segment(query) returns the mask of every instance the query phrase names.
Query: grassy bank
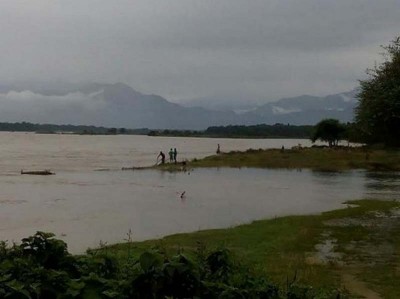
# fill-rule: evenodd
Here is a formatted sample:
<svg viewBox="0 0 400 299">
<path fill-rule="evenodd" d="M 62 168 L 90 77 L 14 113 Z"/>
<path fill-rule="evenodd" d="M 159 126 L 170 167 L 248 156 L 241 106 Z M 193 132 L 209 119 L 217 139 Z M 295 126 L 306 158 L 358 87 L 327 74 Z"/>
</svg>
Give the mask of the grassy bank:
<svg viewBox="0 0 400 299">
<path fill-rule="evenodd" d="M 129 235 L 126 243 L 90 250 L 84 255 L 71 255 L 63 241 L 55 239 L 53 234 L 41 232 L 21 240 L 20 244 L 0 242 L 0 298 L 35 298 L 40 299 L 63 298 L 119 298 L 123 299 L 186 298 L 207 298 L 211 299 L 234 298 L 258 299 L 263 298 L 310 299 L 365 298 L 400 298 L 400 270 L 400 203 L 396 201 L 363 200 L 348 202 L 345 208 L 317 215 L 280 217 L 231 228 L 202 231 L 194 233 L 173 235 L 159 240 L 133 243 Z"/>
<path fill-rule="evenodd" d="M 329 170 L 336 171 L 354 169 L 383 170 L 400 170 L 400 151 L 396 150 L 374 150 L 362 148 L 348 148 L 347 147 L 334 149 L 326 148 L 308 148 L 281 150 L 277 149 L 257 150 L 250 149 L 244 152 L 234 152 L 224 153 L 207 157 L 202 159 L 197 159 L 187 162 L 187 167 L 249 167 L 272 168 L 308 168 L 320 170 Z M 158 166 L 159 169 L 170 170 L 178 170 L 182 169 L 182 165 L 168 164 Z"/>
<path fill-rule="evenodd" d="M 180 251 L 190 255 L 203 245 L 209 248 L 225 247 L 229 249 L 242 261 L 256 272 L 261 273 L 278 284 L 283 284 L 297 273 L 297 281 L 315 287 L 326 287 L 345 288 L 355 295 L 362 295 L 374 298 L 400 298 L 400 286 L 398 282 L 400 278 L 400 217 L 400 203 L 393 201 L 385 201 L 364 200 L 349 202 L 346 208 L 316 215 L 283 217 L 275 219 L 259 221 L 233 228 L 202 231 L 188 234 L 180 234 L 166 237 L 160 240 L 113 245 L 104 250 L 122 260 L 130 255 L 135 256 L 150 248 L 157 247 L 170 254 Z"/>
</svg>

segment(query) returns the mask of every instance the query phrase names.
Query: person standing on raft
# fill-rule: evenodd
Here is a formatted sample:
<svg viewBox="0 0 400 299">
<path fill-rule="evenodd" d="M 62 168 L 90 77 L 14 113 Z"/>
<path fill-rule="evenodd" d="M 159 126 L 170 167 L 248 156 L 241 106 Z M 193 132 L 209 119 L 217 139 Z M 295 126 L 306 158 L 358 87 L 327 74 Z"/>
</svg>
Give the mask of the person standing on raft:
<svg viewBox="0 0 400 299">
<path fill-rule="evenodd" d="M 161 156 L 161 164 L 165 164 L 165 155 L 161 150 L 159 154 L 157 157 L 157 162 L 158 164 L 158 160 Z"/>
</svg>

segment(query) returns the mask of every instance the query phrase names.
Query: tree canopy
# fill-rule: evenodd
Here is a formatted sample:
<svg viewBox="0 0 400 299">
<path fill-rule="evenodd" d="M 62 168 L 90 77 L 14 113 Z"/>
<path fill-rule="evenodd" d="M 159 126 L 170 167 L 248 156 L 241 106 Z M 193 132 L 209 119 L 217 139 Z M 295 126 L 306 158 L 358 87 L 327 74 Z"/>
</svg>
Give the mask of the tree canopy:
<svg viewBox="0 0 400 299">
<path fill-rule="evenodd" d="M 346 129 L 345 128 L 338 120 L 334 119 L 325 119 L 321 121 L 315 126 L 315 127 L 311 137 L 312 142 L 316 142 L 314 141 L 319 140 L 326 142 L 328 142 L 330 147 L 331 147 L 338 144 L 339 140 L 341 140 Z"/>
<path fill-rule="evenodd" d="M 356 122 L 361 134 L 367 143 L 382 143 L 389 146 L 400 146 L 400 51 L 400 37 L 398 37 L 387 46 L 381 46 L 385 51 L 383 54 L 384 58 L 384 62 L 371 69 L 367 69 L 368 79 L 360 81 L 361 86 L 361 90 L 358 95 L 359 102 L 356 108 Z"/>
</svg>

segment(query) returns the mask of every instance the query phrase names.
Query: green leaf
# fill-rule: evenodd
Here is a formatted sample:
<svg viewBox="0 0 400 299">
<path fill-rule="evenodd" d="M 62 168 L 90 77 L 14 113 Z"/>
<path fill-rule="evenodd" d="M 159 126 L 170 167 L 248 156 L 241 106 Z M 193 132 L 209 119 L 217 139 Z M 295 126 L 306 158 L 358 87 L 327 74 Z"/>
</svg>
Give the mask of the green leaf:
<svg viewBox="0 0 400 299">
<path fill-rule="evenodd" d="M 139 259 L 140 265 L 143 271 L 147 272 L 153 268 L 157 268 L 161 267 L 162 263 L 162 260 L 160 256 L 156 254 L 148 252 L 144 252 L 140 257 Z"/>
</svg>

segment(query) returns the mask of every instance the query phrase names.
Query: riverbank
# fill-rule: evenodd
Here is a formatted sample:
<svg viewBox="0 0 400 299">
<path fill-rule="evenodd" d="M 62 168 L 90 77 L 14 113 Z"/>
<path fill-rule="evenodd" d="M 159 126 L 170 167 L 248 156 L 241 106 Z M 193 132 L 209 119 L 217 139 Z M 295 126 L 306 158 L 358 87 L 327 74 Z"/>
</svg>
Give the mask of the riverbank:
<svg viewBox="0 0 400 299">
<path fill-rule="evenodd" d="M 131 235 L 126 244 L 119 244 L 105 248 L 106 252 L 122 260 L 134 256 L 155 247 L 169 255 L 181 252 L 191 255 L 202 246 L 211 249 L 223 247 L 229 249 L 242 261 L 256 272 L 264 275 L 278 284 L 282 284 L 296 276 L 297 282 L 316 287 L 346 289 L 353 295 L 370 296 L 369 298 L 400 298 L 400 287 L 397 282 L 400 278 L 399 266 L 400 262 L 400 203 L 396 201 L 361 200 L 348 202 L 345 208 L 317 215 L 301 216 L 291 216 L 254 222 L 249 224 L 227 229 L 206 230 L 188 234 L 179 234 L 166 237 L 162 239 L 142 242 L 131 242 Z"/>
<path fill-rule="evenodd" d="M 361 147 L 342 147 L 338 148 L 307 148 L 283 149 L 249 149 L 243 152 L 236 151 L 209 156 L 202 159 L 195 159 L 186 162 L 186 168 L 180 164 L 166 164 L 155 167 L 162 170 L 181 170 L 187 168 L 206 167 L 247 167 L 270 168 L 282 168 L 291 169 L 306 168 L 318 170 L 337 171 L 356 169 L 400 171 L 400 151 L 396 150 L 386 150 L 368 149 Z"/>
</svg>

